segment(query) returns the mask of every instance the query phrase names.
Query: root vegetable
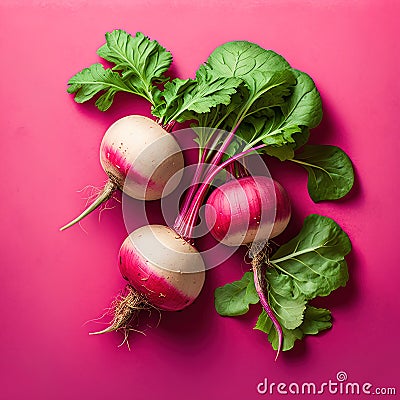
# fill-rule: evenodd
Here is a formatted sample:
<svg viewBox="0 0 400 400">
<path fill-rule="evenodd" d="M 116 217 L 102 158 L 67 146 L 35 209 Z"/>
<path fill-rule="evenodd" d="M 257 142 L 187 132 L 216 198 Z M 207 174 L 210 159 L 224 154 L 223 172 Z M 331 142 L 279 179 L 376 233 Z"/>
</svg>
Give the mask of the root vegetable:
<svg viewBox="0 0 400 400">
<path fill-rule="evenodd" d="M 237 246 L 251 243 L 255 241 L 264 241 L 279 235 L 286 227 L 291 217 L 291 208 L 288 196 L 283 187 L 276 181 L 264 176 L 249 176 L 235 180 L 231 180 L 213 190 L 206 203 L 205 217 L 207 225 L 214 238 L 229 246 Z"/>
<path fill-rule="evenodd" d="M 122 276 L 128 281 L 127 294 L 116 301 L 113 308 L 114 314 L 112 322 L 106 329 L 92 334 L 99 334 L 121 329 L 128 330 L 141 309 L 153 307 L 160 310 L 173 311 L 179 311 L 190 305 L 198 296 L 203 286 L 205 278 L 205 265 L 199 252 L 187 241 L 176 234 L 174 230 L 166 226 L 158 225 L 148 225 L 137 229 L 127 237 L 120 248 L 119 257 L 119 266 Z"/>
<path fill-rule="evenodd" d="M 185 308 L 195 300 L 199 294 L 203 285 L 205 276 L 205 267 L 202 257 L 195 247 L 175 233 L 173 229 L 162 225 L 147 225 L 136 230 L 128 236 L 121 247 L 119 255 L 119 265 L 122 276 L 139 292 L 146 296 L 153 306 L 164 310 L 175 311 Z"/>
<path fill-rule="evenodd" d="M 100 148 L 100 162 L 109 179 L 102 191 L 89 207 L 76 218 L 60 229 L 64 230 L 78 222 L 111 197 L 115 190 L 122 190 L 131 197 L 142 200 L 156 200 L 168 195 L 179 185 L 184 165 L 184 160 L 180 147 L 173 136 L 154 121 L 146 117 L 137 115 L 131 115 L 120 119 L 108 128 L 103 138 Z"/>
</svg>

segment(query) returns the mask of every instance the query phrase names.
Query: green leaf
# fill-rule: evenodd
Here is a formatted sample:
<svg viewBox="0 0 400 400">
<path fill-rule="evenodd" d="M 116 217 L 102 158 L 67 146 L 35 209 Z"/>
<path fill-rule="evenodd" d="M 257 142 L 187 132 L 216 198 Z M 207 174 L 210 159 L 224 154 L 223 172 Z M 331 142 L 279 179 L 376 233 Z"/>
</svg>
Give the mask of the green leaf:
<svg viewBox="0 0 400 400">
<path fill-rule="evenodd" d="M 171 82 L 167 83 L 163 92 L 163 96 L 165 100 L 165 108 L 156 110 L 157 116 L 163 117 L 165 122 L 174 120 L 180 122 L 192 119 L 196 119 L 197 114 L 209 113 L 211 109 L 219 105 L 228 105 L 231 101 L 231 96 L 235 93 L 237 88 L 240 84 L 242 80 L 235 78 L 216 78 L 211 76 L 203 66 L 196 72 L 196 80 L 187 80 L 175 79 Z"/>
<path fill-rule="evenodd" d="M 251 108 L 247 111 L 247 115 L 261 113 L 269 108 L 284 105 L 286 98 L 291 95 L 293 88 L 296 84 L 296 77 L 291 69 L 283 69 L 285 70 L 271 71 L 254 71 L 244 78 L 247 87 L 249 91 L 251 102 Z"/>
<path fill-rule="evenodd" d="M 292 88 L 296 83 L 296 79 L 287 61 L 280 55 L 270 50 L 266 50 L 253 43 L 243 41 L 227 42 L 213 51 L 206 62 L 205 67 L 210 75 L 216 77 L 233 77 L 240 78 L 244 82 L 247 89 L 246 97 L 243 100 L 241 109 L 236 110 L 235 117 L 230 125 L 226 129 L 231 130 L 247 116 L 258 113 L 262 110 L 264 111 L 271 107 L 280 105 L 285 102 L 285 98 L 291 94 Z"/>
<path fill-rule="evenodd" d="M 289 128 L 282 132 L 275 132 L 272 134 L 265 137 L 263 143 L 267 145 L 266 147 L 259 150 L 260 153 L 264 153 L 278 158 L 282 161 L 294 158 L 294 150 L 302 146 L 308 141 L 309 135 L 309 127 L 297 127 L 294 129 Z M 242 151 L 254 146 L 260 139 L 262 132 L 266 130 L 266 126 L 269 124 L 268 119 L 275 118 L 275 112 L 273 109 L 269 109 L 267 114 L 258 117 L 251 115 L 244 120 L 240 125 L 236 133 L 234 141 L 236 141 L 235 148 L 238 150 Z M 237 154 L 233 151 L 227 151 L 228 157 Z"/>
<path fill-rule="evenodd" d="M 244 80 L 248 85 L 252 85 L 251 80 L 253 79 L 251 75 L 253 72 L 266 71 L 273 71 L 289 69 L 290 65 L 282 56 L 270 50 L 266 50 L 256 44 L 245 41 L 228 42 L 216 48 L 209 57 L 206 64 L 208 68 L 214 76 L 225 77 L 238 77 Z"/>
<path fill-rule="evenodd" d="M 296 82 L 295 78 L 291 70 L 285 70 L 273 72 L 254 72 L 251 77 L 248 77 L 248 82 L 252 83 L 248 86 L 249 92 L 249 96 L 240 112 L 242 113 L 233 124 L 232 128 L 243 119 L 243 123 L 252 126 L 253 130 L 251 136 L 247 133 L 247 129 L 237 129 L 236 136 L 240 137 L 248 143 L 248 148 L 253 147 L 257 142 L 264 141 L 265 144 L 271 145 L 285 144 L 289 142 L 294 142 L 291 138 L 291 132 L 288 136 L 288 131 L 277 130 L 271 133 L 267 136 L 264 132 L 268 129 L 268 124 L 275 119 L 276 115 L 274 108 L 285 103 L 286 99 L 290 94 L 292 89 Z"/>
<path fill-rule="evenodd" d="M 162 91 L 161 95 L 165 100 L 152 110 L 153 115 L 160 118 L 164 118 L 166 124 L 169 120 L 169 116 L 173 116 L 182 106 L 184 93 L 192 91 L 196 84 L 194 80 L 188 79 L 184 80 L 177 78 L 169 82 L 165 83 L 163 93 Z"/>
<path fill-rule="evenodd" d="M 255 125 L 255 138 L 263 133 L 267 118 L 271 118 L 275 115 L 273 109 L 284 104 L 286 100 L 290 95 L 296 83 L 295 77 L 290 69 L 275 71 L 254 71 L 244 78 L 244 81 L 248 90 L 247 96 L 244 100 L 241 108 L 237 109 L 235 114 L 236 118 L 231 120 L 233 123 L 229 126 L 229 130 L 234 128 L 243 121 L 247 122 L 254 125 L 254 121 L 261 121 Z M 250 142 L 250 146 L 256 143 L 254 140 Z M 237 136 L 240 136 L 240 131 L 237 131 Z"/>
<path fill-rule="evenodd" d="M 296 77 L 297 83 L 291 96 L 281 107 L 282 113 L 282 119 L 279 123 L 278 127 L 281 128 L 284 126 L 306 126 L 310 128 L 316 127 L 320 122 L 322 118 L 322 105 L 319 93 L 311 77 L 305 73 L 297 70 L 293 70 Z"/>
<path fill-rule="evenodd" d="M 280 323 L 288 329 L 293 329 L 297 327 L 302 323 L 306 300 L 304 296 L 293 283 L 291 278 L 273 269 L 269 269 L 266 275 L 268 286 L 268 299 L 270 307 L 272 308 Z M 254 285 L 253 272 L 246 272 L 241 280 L 232 283 L 216 289 L 215 294 L 215 306 L 218 313 L 224 316 L 233 316 L 242 315 L 248 312 L 250 304 L 255 304 L 259 302 L 259 298 Z"/>
<path fill-rule="evenodd" d="M 237 78 L 225 77 L 216 78 L 209 74 L 207 70 L 204 66 L 200 66 L 196 73 L 196 80 L 197 84 L 192 94 L 185 99 L 188 103 L 186 106 L 188 110 L 192 111 L 199 114 L 205 113 L 210 111 L 210 109 L 218 105 L 226 105 L 230 104 L 232 95 L 236 93 L 237 88 L 241 84 L 242 80 Z"/>
<path fill-rule="evenodd" d="M 348 277 L 347 267 L 344 257 L 351 249 L 351 244 L 346 234 L 334 221 L 329 218 L 317 215 L 311 215 L 306 218 L 302 229 L 298 235 L 286 244 L 281 246 L 273 256 L 265 260 L 267 267 L 265 274 L 267 285 L 267 293 L 268 303 L 282 328 L 283 336 L 283 351 L 290 350 L 294 345 L 296 340 L 300 340 L 306 335 L 314 335 L 332 326 L 330 310 L 310 306 L 307 301 L 318 296 L 326 296 L 333 290 L 346 284 Z M 241 280 L 225 286 L 216 290 L 216 306 L 222 309 L 221 315 L 240 315 L 247 312 L 250 304 L 254 304 L 259 301 L 256 295 L 252 275 L 249 271 Z M 268 334 L 268 338 L 274 349 L 278 349 L 279 339 L 275 326 L 263 309 L 258 319 L 255 328 Z M 248 292 L 252 293 L 252 301 L 246 296 Z"/>
<path fill-rule="evenodd" d="M 289 143 L 278 145 L 275 144 L 269 145 L 262 150 L 262 152 L 269 155 L 277 158 L 282 161 L 288 160 L 289 159 L 293 159 L 296 149 L 301 147 L 308 141 L 310 134 L 309 127 L 301 127 L 301 132 L 295 132 L 291 137 L 294 141 Z"/>
<path fill-rule="evenodd" d="M 277 157 L 282 160 L 294 158 L 294 151 L 306 143 L 309 137 L 309 129 L 318 125 L 322 117 L 322 110 L 320 96 L 311 78 L 306 74 L 291 68 L 288 62 L 280 55 L 270 50 L 266 50 L 253 43 L 242 41 L 224 43 L 213 51 L 205 64 L 200 70 L 205 70 L 208 76 L 216 78 L 240 78 L 244 83 L 245 91 L 238 86 L 236 95 L 240 95 L 240 102 L 232 108 L 226 107 L 215 107 L 203 114 L 204 118 L 199 124 L 211 128 L 220 128 L 229 131 L 235 130 L 235 138 L 229 147 L 224 159 L 228 158 L 241 151 L 249 149 L 263 143 L 265 147 L 258 152 L 265 153 Z M 207 134 L 196 141 L 204 144 L 210 138 Z M 231 96 L 231 103 L 236 100 L 239 96 Z M 186 118 L 191 115 L 187 113 Z"/>
<path fill-rule="evenodd" d="M 310 306 L 308 306 L 305 312 L 304 316 L 304 320 L 300 328 L 304 334 L 311 335 L 315 335 L 324 330 L 331 328 L 332 324 L 331 319 L 332 319 L 330 311 L 326 309 L 322 308 L 317 308 Z"/>
<path fill-rule="evenodd" d="M 320 96 L 311 78 L 305 73 L 290 69 L 288 63 L 278 63 L 279 68 L 287 68 L 280 70 L 270 70 L 271 66 L 267 64 L 260 64 L 260 70 L 251 69 L 252 59 L 247 59 L 249 66 L 245 68 L 245 61 L 237 56 L 239 73 L 234 69 L 221 69 L 232 76 L 240 76 L 244 81 L 248 89 L 248 96 L 241 109 L 237 110 L 237 117 L 233 124 L 227 129 L 232 129 L 236 122 L 243 118 L 242 126 L 237 130 L 236 135 L 248 143 L 245 149 L 251 148 L 260 143 L 264 143 L 267 147 L 260 151 L 277 157 L 282 160 L 294 158 L 294 150 L 307 143 L 309 135 L 309 129 L 318 125 L 322 117 L 322 108 Z M 213 53 L 206 65 L 211 69 L 211 73 L 215 73 L 213 69 Z M 219 63 L 218 64 L 217 74 L 221 68 Z M 271 51 L 264 50 L 267 55 Z"/>
<path fill-rule="evenodd" d="M 275 270 L 276 269 L 269 268 L 266 273 L 266 277 L 268 284 L 268 302 L 274 313 L 281 325 L 288 329 L 293 329 L 301 325 L 303 318 L 303 314 L 306 307 L 306 298 L 298 289 L 294 284 L 292 278 Z"/>
<path fill-rule="evenodd" d="M 294 285 L 304 294 L 307 299 L 311 299 L 317 296 L 326 296 L 340 286 L 345 286 L 348 279 L 348 274 L 347 265 L 343 257 L 351 251 L 351 243 L 346 233 L 332 219 L 318 215 L 312 214 L 305 219 L 303 227 L 298 235 L 287 243 L 281 246 L 273 256 L 269 259 L 270 264 L 293 279 Z"/>
<path fill-rule="evenodd" d="M 152 84 L 165 81 L 163 74 L 169 69 L 172 61 L 172 55 L 155 40 L 152 41 L 141 32 L 137 32 L 135 37 L 122 30 L 116 30 L 106 33 L 106 44 L 99 48 L 97 52 L 99 56 L 108 61 L 115 64 L 112 70 L 121 72 L 123 78 L 128 79 L 135 88 L 137 93 L 151 102 L 155 107 L 156 105 L 154 92 L 159 90 Z"/>
<path fill-rule="evenodd" d="M 75 101 L 79 103 L 86 102 L 99 93 L 104 92 L 102 96 L 97 99 L 96 106 L 102 111 L 106 111 L 112 104 L 114 96 L 118 91 L 122 91 L 136 93 L 135 89 L 117 73 L 109 69 L 105 69 L 101 64 L 97 63 L 79 72 L 68 81 L 68 93 L 76 93 L 75 97 Z"/>
<path fill-rule="evenodd" d="M 115 64 L 112 69 L 106 68 L 101 64 L 97 63 L 79 72 L 68 81 L 68 93 L 76 93 L 75 102 L 82 103 L 89 100 L 97 94 L 102 93 L 96 102 L 96 106 L 102 111 L 106 110 L 112 105 L 115 94 L 120 91 L 129 92 L 144 97 L 155 107 L 162 103 L 159 88 L 154 84 L 166 81 L 163 74 L 169 67 L 172 61 L 172 55 L 156 42 L 152 41 L 139 32 L 134 37 L 122 30 L 116 30 L 106 34 L 106 44 L 99 48 L 98 53 L 104 59 Z"/>
<path fill-rule="evenodd" d="M 243 83 L 238 86 L 236 93 L 231 96 L 230 104 L 226 105 L 220 104 L 216 106 L 207 113 L 198 114 L 194 115 L 194 119 L 196 119 L 198 123 L 198 127 L 195 127 L 194 130 L 197 136 L 194 140 L 199 144 L 200 148 L 208 147 L 211 151 L 216 149 L 222 143 L 222 139 L 216 142 L 212 150 L 210 141 L 213 134 L 222 130 L 227 131 L 230 125 L 227 121 L 230 119 L 235 112 L 243 103 L 243 92 L 247 93 L 247 89 L 245 89 Z M 229 153 L 230 150 L 226 151 L 226 157 Z M 239 146 L 236 146 L 236 150 L 238 150 Z M 241 138 L 235 137 L 234 139 L 239 139 Z M 228 124 L 227 127 L 223 125 Z M 237 153 L 233 152 L 232 155 Z"/>
<path fill-rule="evenodd" d="M 298 328 L 292 329 L 288 329 L 282 326 L 283 334 L 283 343 L 282 350 L 287 351 L 293 348 L 296 340 L 300 340 L 306 335 L 314 335 L 324 330 L 328 329 L 332 326 L 331 319 L 331 314 L 329 310 L 321 308 L 316 308 L 311 306 L 307 306 L 302 324 Z M 278 350 L 278 335 L 271 321 L 263 309 L 258 319 L 254 329 L 260 330 L 268 334 L 268 340 L 274 349 Z"/>
<path fill-rule="evenodd" d="M 215 308 L 218 313 L 223 316 L 235 316 L 242 315 L 248 312 L 250 304 L 255 304 L 260 300 L 254 286 L 253 273 L 251 272 L 246 272 L 242 278 L 242 279 L 215 289 Z"/>
<path fill-rule="evenodd" d="M 229 76 L 240 77 L 245 83 L 249 91 L 247 100 L 244 104 L 242 110 L 238 112 L 239 116 L 235 121 L 240 123 L 240 117 L 245 122 L 250 122 L 249 117 L 254 115 L 257 119 L 262 119 L 265 124 L 261 127 L 256 127 L 250 141 L 248 135 L 242 138 L 248 142 L 248 149 L 259 143 L 264 143 L 268 147 L 263 151 L 283 159 L 292 158 L 296 149 L 308 140 L 308 128 L 313 128 L 320 123 L 322 116 L 322 108 L 320 96 L 311 78 L 306 74 L 297 70 L 293 70 L 284 58 L 270 50 L 266 50 L 252 43 L 246 42 L 229 42 L 214 50 L 207 61 L 206 66 L 215 76 Z M 243 130 L 238 130 L 236 135 L 240 136 Z M 286 146 L 284 150 L 277 150 L 277 148 Z"/>
<path fill-rule="evenodd" d="M 344 151 L 335 146 L 325 145 L 305 145 L 301 153 L 295 155 L 293 161 L 303 166 L 308 171 L 308 189 L 311 199 L 316 202 L 324 200 L 334 200 L 344 197 L 352 188 L 354 181 L 354 174 L 351 161 Z"/>
<path fill-rule="evenodd" d="M 271 320 L 263 309 L 260 315 L 254 328 L 263 332 L 268 335 L 268 340 L 271 344 L 274 350 L 278 350 L 278 346 L 279 340 L 277 332 Z M 293 330 L 289 330 L 282 326 L 283 338 L 282 351 L 287 351 L 293 348 L 295 341 L 303 338 L 303 334 L 301 330 L 297 328 Z"/>
<path fill-rule="evenodd" d="M 258 142 L 262 142 L 268 146 L 262 151 L 272 156 L 276 156 L 281 160 L 291 159 L 294 155 L 294 150 L 305 144 L 309 136 L 309 129 L 317 126 L 320 122 L 322 118 L 322 106 L 320 96 L 311 78 L 306 74 L 296 70 L 292 70 L 296 79 L 297 83 L 294 87 L 291 96 L 287 98 L 285 102 L 281 104 L 279 108 L 274 108 L 272 116 L 270 115 L 264 126 L 257 134 L 248 147 L 252 147 Z M 285 147 L 280 150 L 279 147 Z"/>
</svg>

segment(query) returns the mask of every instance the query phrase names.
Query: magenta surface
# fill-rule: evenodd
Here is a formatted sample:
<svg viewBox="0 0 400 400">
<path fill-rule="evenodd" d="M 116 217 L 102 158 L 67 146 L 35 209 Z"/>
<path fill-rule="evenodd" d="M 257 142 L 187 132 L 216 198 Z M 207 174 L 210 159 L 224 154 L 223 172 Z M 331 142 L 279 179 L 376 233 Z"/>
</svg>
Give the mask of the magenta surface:
<svg viewBox="0 0 400 400">
<path fill-rule="evenodd" d="M 256 386 L 266 378 L 271 382 L 322 382 L 334 379 L 339 371 L 346 372 L 349 382 L 371 382 L 375 388 L 398 386 L 399 343 L 399 302 L 400 256 L 398 240 L 399 158 L 399 77 L 400 57 L 399 34 L 400 2 L 393 0 L 354 1 L 336 0 L 203 1 L 129 0 L 4 0 L 0 2 L 1 40 L 1 148 L 2 176 L 0 300 L 3 325 L 0 331 L 0 398 L 8 400 L 160 400 L 246 399 L 273 398 L 361 399 L 367 396 L 309 395 L 258 395 Z M 195 70 L 218 44 L 235 39 L 250 40 L 284 55 L 294 67 L 310 73 L 320 90 L 324 108 L 323 123 L 311 133 L 311 142 L 339 145 L 353 158 L 358 182 L 347 200 L 314 204 L 307 195 L 306 172 L 297 166 L 274 161 L 269 164 L 272 176 L 286 188 L 291 199 L 293 212 L 286 236 L 296 235 L 305 216 L 313 212 L 332 217 L 348 232 L 354 248 L 348 260 L 351 277 L 347 287 L 313 304 L 330 308 L 334 317 L 333 329 L 317 337 L 310 337 L 274 362 L 275 355 L 264 334 L 252 329 L 261 308 L 256 304 L 245 317 L 221 319 L 213 309 L 214 288 L 241 277 L 249 267 L 243 260 L 243 251 L 208 273 L 204 290 L 192 305 L 180 313 L 164 313 L 159 326 L 131 338 L 131 350 L 117 347 L 122 340 L 121 334 L 89 337 L 88 332 L 105 326 L 86 321 L 99 317 L 125 283 L 118 270 L 116 254 L 126 235 L 119 202 L 109 203 L 116 208 L 102 212 L 100 224 L 95 214 L 64 233 L 57 229 L 84 207 L 85 194 L 76 192 L 89 184 L 101 186 L 106 178 L 99 163 L 99 147 L 103 133 L 116 119 L 134 112 L 149 115 L 149 105 L 126 95 L 116 95 L 115 103 L 107 113 L 98 112 L 92 104 L 78 106 L 66 92 L 66 81 L 80 69 L 98 61 L 95 52 L 104 42 L 104 32 L 120 27 L 130 32 L 142 31 L 173 51 L 175 75 L 192 78 Z"/>
</svg>

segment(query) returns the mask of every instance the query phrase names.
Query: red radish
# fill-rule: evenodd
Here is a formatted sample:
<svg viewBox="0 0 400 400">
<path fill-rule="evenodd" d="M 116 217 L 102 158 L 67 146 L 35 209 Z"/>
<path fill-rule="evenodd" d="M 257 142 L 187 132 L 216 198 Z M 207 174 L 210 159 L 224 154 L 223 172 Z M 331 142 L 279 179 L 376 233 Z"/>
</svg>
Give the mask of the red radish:
<svg viewBox="0 0 400 400">
<path fill-rule="evenodd" d="M 159 199 L 171 193 L 178 185 L 183 172 L 184 162 L 181 150 L 175 138 L 152 119 L 137 115 L 131 115 L 120 119 L 110 126 L 104 136 L 100 148 L 100 162 L 108 177 L 108 181 L 100 194 L 88 208 L 79 216 L 60 230 L 64 230 L 78 222 L 104 202 L 108 200 L 116 189 L 122 190 L 131 197 L 142 200 L 154 200 Z"/>
<path fill-rule="evenodd" d="M 289 198 L 283 187 L 277 182 L 270 178 L 263 176 L 247 176 L 234 180 L 230 180 L 214 190 L 209 197 L 206 204 L 205 217 L 207 225 L 212 235 L 218 240 L 227 245 L 237 246 L 254 242 L 263 242 L 282 233 L 291 218 L 291 207 Z M 269 250 L 267 245 L 262 251 L 253 255 L 252 266 L 254 277 L 254 283 L 262 306 L 274 325 L 277 332 L 279 344 L 276 358 L 278 357 L 283 341 L 283 333 L 282 328 L 268 302 L 267 295 L 268 291 L 265 282 L 263 270 L 263 252 Z"/>
<path fill-rule="evenodd" d="M 187 241 L 176 234 L 174 230 L 166 226 L 158 225 L 148 225 L 137 229 L 127 237 L 120 248 L 119 257 L 119 266 L 121 274 L 128 282 L 128 294 L 117 301 L 114 305 L 114 315 L 113 320 L 109 327 L 102 331 L 93 333 L 98 334 L 121 329 L 127 330 L 140 309 L 154 307 L 161 310 L 174 311 L 181 310 L 190 305 L 198 296 L 203 286 L 205 278 L 205 265 L 199 252 Z"/>
<path fill-rule="evenodd" d="M 262 270 L 264 262 L 262 254 L 269 251 L 268 246 L 263 243 L 272 236 L 276 236 L 284 230 L 289 221 L 291 213 L 290 200 L 281 185 L 269 178 L 260 176 L 245 176 L 236 181 L 229 181 L 216 190 L 215 194 L 211 193 L 207 204 L 205 216 L 206 222 L 210 230 L 216 237 L 228 244 L 237 245 L 253 242 L 262 247 L 257 252 L 252 254 L 252 265 L 255 287 L 263 308 L 271 320 L 277 332 L 279 342 L 278 347 L 277 358 L 282 347 L 283 341 L 283 330 L 268 302 L 267 295 L 268 291 L 265 282 L 265 278 Z M 226 168 L 229 169 L 233 162 L 265 146 L 264 144 L 246 150 L 231 157 L 219 164 L 222 156 L 221 149 L 226 147 L 230 142 L 234 133 L 234 129 L 228 136 L 224 144 L 215 155 L 202 183 L 195 176 L 194 181 L 195 189 L 188 192 L 188 196 L 185 200 L 182 214 L 175 220 L 174 230 L 184 237 L 191 238 L 201 205 L 212 182 L 220 171 Z M 225 187 L 232 198 L 232 209 L 230 202 L 223 199 L 224 191 Z M 218 233 L 214 226 L 221 228 Z M 214 202 L 217 207 L 212 206 Z"/>
<path fill-rule="evenodd" d="M 235 180 L 231 180 L 213 190 L 206 203 L 205 218 L 208 227 L 212 235 L 219 241 L 230 246 L 237 246 L 255 241 L 265 241 L 282 233 L 290 220 L 291 212 L 290 200 L 284 188 L 276 181 L 264 176 L 249 176 Z"/>
</svg>

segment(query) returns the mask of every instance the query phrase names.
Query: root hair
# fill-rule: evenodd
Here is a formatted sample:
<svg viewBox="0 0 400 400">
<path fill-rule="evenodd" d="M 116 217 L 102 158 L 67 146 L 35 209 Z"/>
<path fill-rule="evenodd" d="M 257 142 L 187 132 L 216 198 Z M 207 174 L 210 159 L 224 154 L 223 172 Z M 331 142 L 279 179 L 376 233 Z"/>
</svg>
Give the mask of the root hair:
<svg viewBox="0 0 400 400">
<path fill-rule="evenodd" d="M 149 303 L 145 296 L 137 292 L 132 286 L 128 284 L 123 291 L 116 296 L 110 306 L 98 320 L 108 314 L 112 314 L 112 319 L 104 330 L 88 333 L 91 335 L 97 335 L 115 331 L 122 331 L 124 337 L 122 342 L 119 346 L 126 344 L 130 349 L 128 338 L 131 331 L 145 335 L 145 333 L 135 328 L 138 323 L 138 319 L 141 311 L 145 310 L 151 313 L 151 309 L 157 309 Z"/>
</svg>

